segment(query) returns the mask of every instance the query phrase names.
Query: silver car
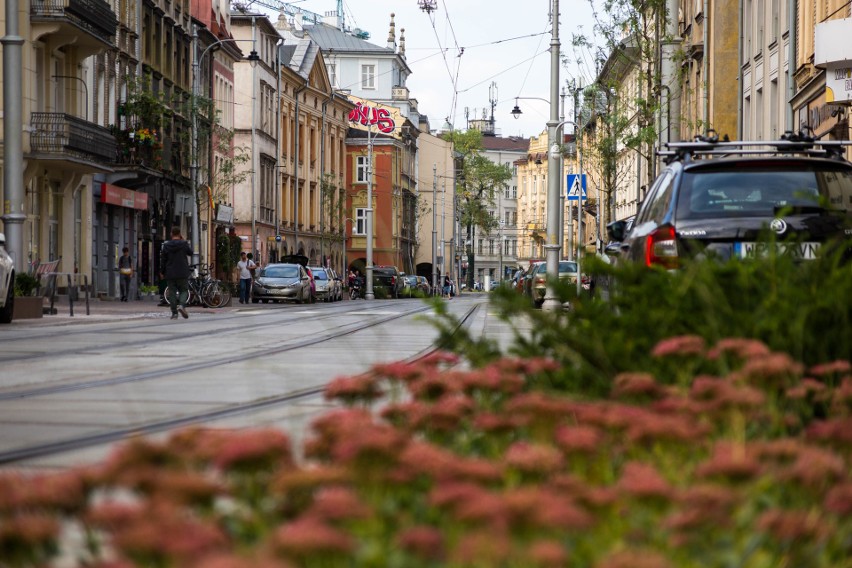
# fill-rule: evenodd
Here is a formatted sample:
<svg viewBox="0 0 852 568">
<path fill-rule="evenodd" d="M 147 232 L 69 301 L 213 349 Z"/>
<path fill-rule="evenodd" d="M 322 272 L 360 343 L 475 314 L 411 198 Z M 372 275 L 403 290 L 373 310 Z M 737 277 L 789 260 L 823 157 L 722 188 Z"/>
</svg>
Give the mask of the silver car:
<svg viewBox="0 0 852 568">
<path fill-rule="evenodd" d="M 253 303 L 275 301 L 273 302 L 292 301 L 298 303 L 311 302 L 311 287 L 310 278 L 304 267 L 298 264 L 287 264 L 279 263 L 266 265 L 259 270 L 252 286 L 251 298 Z"/>
<path fill-rule="evenodd" d="M 314 277 L 317 299 L 326 302 L 331 302 L 338 301 L 341 295 L 338 287 L 339 283 L 333 270 L 329 268 L 315 267 L 310 267 L 310 269 Z"/>
</svg>

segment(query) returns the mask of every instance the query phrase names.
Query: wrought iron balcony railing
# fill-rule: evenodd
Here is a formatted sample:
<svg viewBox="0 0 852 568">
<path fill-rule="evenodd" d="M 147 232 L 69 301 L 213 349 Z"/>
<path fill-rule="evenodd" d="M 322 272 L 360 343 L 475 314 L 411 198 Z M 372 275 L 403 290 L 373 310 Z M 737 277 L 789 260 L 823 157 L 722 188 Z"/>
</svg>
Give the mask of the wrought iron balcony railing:
<svg viewBox="0 0 852 568">
<path fill-rule="evenodd" d="M 35 21 L 41 21 L 65 19 L 110 43 L 116 34 L 118 21 L 116 16 L 109 3 L 102 0 L 32 0 L 30 7 L 31 18 Z"/>
<path fill-rule="evenodd" d="M 109 130 L 75 116 L 62 113 L 33 112 L 31 116 L 32 131 L 30 137 L 30 143 L 33 153 L 50 154 L 59 158 L 64 157 L 94 161 L 105 164 L 114 163 L 116 152 L 116 140 Z"/>
</svg>

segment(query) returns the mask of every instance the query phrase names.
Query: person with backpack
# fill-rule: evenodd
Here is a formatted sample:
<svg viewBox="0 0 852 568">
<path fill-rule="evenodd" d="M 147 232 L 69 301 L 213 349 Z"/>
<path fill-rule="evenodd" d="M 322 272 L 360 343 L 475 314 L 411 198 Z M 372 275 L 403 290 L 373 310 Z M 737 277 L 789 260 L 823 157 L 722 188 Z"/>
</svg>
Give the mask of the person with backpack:
<svg viewBox="0 0 852 568">
<path fill-rule="evenodd" d="M 188 313 L 186 309 L 186 303 L 188 299 L 188 279 L 191 274 L 188 258 L 193 254 L 189 243 L 183 238 L 179 227 L 171 227 L 171 239 L 163 243 L 160 256 L 160 267 L 161 277 L 166 280 L 167 288 L 171 293 L 167 297 L 172 314 L 171 319 L 177 319 L 179 313 L 184 319 L 188 318 Z"/>
</svg>

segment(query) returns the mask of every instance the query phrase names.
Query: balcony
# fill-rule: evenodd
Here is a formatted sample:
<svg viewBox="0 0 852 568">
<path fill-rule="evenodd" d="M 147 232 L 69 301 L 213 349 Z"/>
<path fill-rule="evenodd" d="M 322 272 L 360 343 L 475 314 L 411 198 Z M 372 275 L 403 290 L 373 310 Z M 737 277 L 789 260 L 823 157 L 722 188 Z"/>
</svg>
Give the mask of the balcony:
<svg viewBox="0 0 852 568">
<path fill-rule="evenodd" d="M 101 0 L 32 0 L 30 7 L 30 16 L 33 24 L 44 23 L 54 26 L 58 25 L 58 29 L 52 29 L 47 33 L 72 36 L 80 36 L 79 31 L 85 32 L 99 43 L 111 47 L 117 31 L 118 22 L 115 14 L 108 2 Z M 76 44 L 86 44 L 83 38 Z"/>
<path fill-rule="evenodd" d="M 392 99 L 396 101 L 407 101 L 409 98 L 409 90 L 405 87 L 392 87 Z"/>
<path fill-rule="evenodd" d="M 116 140 L 109 130 L 72 115 L 61 113 L 52 113 L 36 112 L 31 114 L 32 131 L 30 135 L 31 157 L 38 159 L 63 160 L 72 163 L 95 165 L 101 170 L 108 171 L 108 165 L 114 163 L 117 147 Z"/>
</svg>

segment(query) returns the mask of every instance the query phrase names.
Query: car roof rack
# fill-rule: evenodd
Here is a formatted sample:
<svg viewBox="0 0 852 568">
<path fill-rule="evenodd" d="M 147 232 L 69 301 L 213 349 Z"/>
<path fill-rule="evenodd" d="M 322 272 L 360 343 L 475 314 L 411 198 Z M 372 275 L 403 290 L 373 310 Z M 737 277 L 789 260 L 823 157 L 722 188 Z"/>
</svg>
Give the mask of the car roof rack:
<svg viewBox="0 0 852 568">
<path fill-rule="evenodd" d="M 844 161 L 844 147 L 852 145 L 852 141 L 847 140 L 841 141 L 836 140 L 822 141 L 801 131 L 795 133 L 788 131 L 777 141 L 730 141 L 726 135 L 720 142 L 717 134 L 711 128 L 706 136 L 696 136 L 692 142 L 672 142 L 663 144 L 667 150 L 660 150 L 656 153 L 662 157 L 667 164 L 676 161 L 688 162 L 700 157 L 723 156 L 759 155 L 794 154 L 803 156 L 827 158 Z"/>
</svg>

